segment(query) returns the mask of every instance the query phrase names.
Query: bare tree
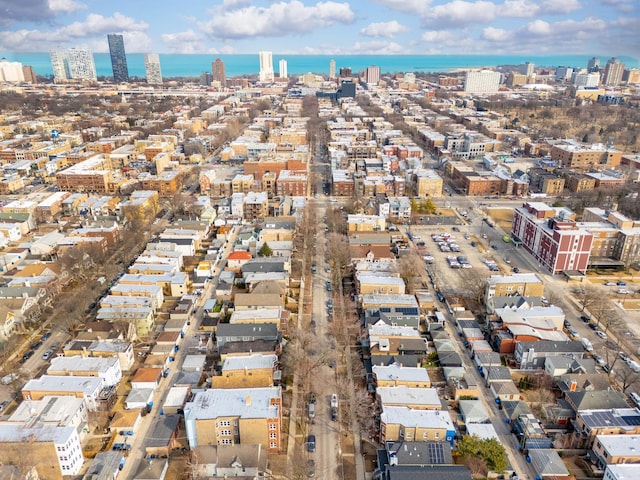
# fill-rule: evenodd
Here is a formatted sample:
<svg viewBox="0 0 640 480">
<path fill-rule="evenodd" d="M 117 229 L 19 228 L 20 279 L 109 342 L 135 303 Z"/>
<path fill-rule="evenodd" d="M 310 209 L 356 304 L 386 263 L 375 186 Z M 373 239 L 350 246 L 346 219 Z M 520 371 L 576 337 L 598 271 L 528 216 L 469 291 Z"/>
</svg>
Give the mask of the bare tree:
<svg viewBox="0 0 640 480">
<path fill-rule="evenodd" d="M 640 372 L 636 372 L 629 367 L 626 363 L 621 362 L 619 366 L 617 366 L 614 375 L 615 378 L 620 385 L 622 391 L 626 393 L 631 387 L 636 387 L 640 386 Z"/>
<path fill-rule="evenodd" d="M 591 308 L 600 304 L 605 294 L 602 289 L 593 285 L 580 285 L 582 286 L 575 287 L 571 289 L 571 293 L 573 294 L 580 304 L 582 313 L 586 309 L 591 311 Z"/>
<path fill-rule="evenodd" d="M 419 277 L 423 266 L 423 262 L 419 255 L 415 252 L 409 252 L 411 253 L 401 256 L 397 263 L 399 276 L 405 283 L 409 292 L 414 291 L 416 281 Z"/>
</svg>

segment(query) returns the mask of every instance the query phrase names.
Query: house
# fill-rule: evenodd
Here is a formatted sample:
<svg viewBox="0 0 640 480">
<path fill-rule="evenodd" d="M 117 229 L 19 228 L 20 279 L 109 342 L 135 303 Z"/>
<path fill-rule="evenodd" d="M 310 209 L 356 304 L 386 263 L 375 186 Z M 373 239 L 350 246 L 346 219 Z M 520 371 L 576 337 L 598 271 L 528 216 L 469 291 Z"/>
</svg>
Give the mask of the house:
<svg viewBox="0 0 640 480">
<path fill-rule="evenodd" d="M 405 295 L 405 283 L 401 278 L 395 277 L 387 277 L 372 275 L 359 274 L 355 276 L 359 294 L 363 295 L 370 294 L 376 295 L 380 294 L 401 295 Z"/>
<path fill-rule="evenodd" d="M 376 396 L 378 401 L 381 406 L 404 406 L 418 410 L 442 410 L 443 406 L 441 401 L 435 388 L 411 387 L 400 385 L 401 386 L 378 387 L 376 390 Z"/>
<path fill-rule="evenodd" d="M 444 410 L 416 410 L 402 406 L 383 406 L 380 418 L 380 433 L 382 442 L 403 440 L 412 441 L 448 441 L 452 446 L 455 434 L 454 426 L 448 411 Z"/>
<path fill-rule="evenodd" d="M 34 427 L 41 427 L 45 425 L 53 425 L 76 428 L 83 437 L 86 433 L 86 424 L 88 420 L 88 415 L 85 403 L 82 398 L 74 398 L 67 396 L 45 396 L 38 400 L 34 400 L 20 403 L 16 409 L 6 421 L 24 425 L 29 424 Z"/>
<path fill-rule="evenodd" d="M 543 369 L 547 357 L 552 356 L 562 356 L 578 358 L 583 358 L 585 353 L 584 348 L 580 342 L 574 341 L 549 341 L 544 340 L 540 341 L 527 341 L 517 342 L 514 353 L 514 358 L 520 365 L 520 369 Z"/>
<path fill-rule="evenodd" d="M 25 400 L 39 400 L 45 397 L 58 395 L 65 396 L 71 396 L 84 399 L 88 410 L 97 410 L 100 393 L 104 387 L 104 379 L 100 377 L 71 376 L 62 376 L 42 375 L 40 378 L 29 380 L 22 389 L 22 398 Z"/>
<path fill-rule="evenodd" d="M 165 480 L 169 463 L 168 460 L 161 459 L 157 459 L 154 461 L 141 461 L 135 474 L 132 480 Z"/>
<path fill-rule="evenodd" d="M 472 476 L 470 471 L 467 467 L 460 465 L 444 466 L 440 465 L 432 466 L 422 466 L 413 465 L 409 466 L 397 466 L 387 469 L 384 473 L 383 480 L 413 480 L 417 479 L 424 480 L 438 480 L 444 478 L 448 480 L 471 480 Z"/>
<path fill-rule="evenodd" d="M 163 372 L 163 368 L 151 368 L 141 367 L 136 370 L 134 375 L 131 379 L 131 384 L 132 388 L 143 389 L 150 389 L 155 390 L 159 385 Z"/>
<path fill-rule="evenodd" d="M 161 415 L 153 422 L 153 426 L 148 438 L 145 440 L 145 453 L 147 457 L 168 457 L 171 452 L 180 445 L 178 438 L 180 433 L 180 426 L 181 416 L 173 414 L 167 415 L 165 411 L 165 415 Z"/>
<path fill-rule="evenodd" d="M 411 367 L 407 367 L 396 364 L 385 366 L 376 365 L 372 367 L 372 371 L 377 387 L 391 387 L 401 385 L 417 388 L 431 388 L 431 381 L 425 368 Z"/>
<path fill-rule="evenodd" d="M 608 388 L 607 390 L 591 391 L 582 391 L 566 392 L 565 398 L 569 405 L 573 409 L 576 414 L 580 411 L 584 410 L 605 409 L 627 408 L 628 406 L 626 394 Z"/>
<path fill-rule="evenodd" d="M 47 370 L 47 375 L 72 376 L 86 376 L 103 378 L 105 386 L 111 386 L 118 385 L 122 377 L 122 372 L 120 364 L 117 357 L 83 357 L 78 355 L 66 357 L 62 356 L 52 358 L 50 365 Z"/>
<path fill-rule="evenodd" d="M 465 427 L 468 435 L 474 435 L 482 439 L 488 440 L 493 439 L 500 441 L 499 437 L 494 427 L 491 423 L 466 423 Z"/>
<path fill-rule="evenodd" d="M 279 453 L 280 445 L 282 409 L 280 387 L 265 387 L 267 388 L 212 389 L 196 392 L 192 401 L 187 403 L 184 408 L 184 415 L 187 439 L 192 450 L 200 445 L 214 444 L 218 445 L 259 444 L 272 453 Z"/>
<path fill-rule="evenodd" d="M 603 470 L 609 465 L 635 463 L 640 463 L 640 450 L 638 446 L 640 443 L 640 436 L 634 435 L 597 435 L 592 449 L 589 454 L 592 460 L 599 468 Z"/>
<path fill-rule="evenodd" d="M 635 408 L 623 408 L 619 409 L 608 409 L 584 410 L 577 412 L 573 425 L 575 429 L 574 437 L 578 440 L 579 448 L 591 448 L 597 435 L 640 435 L 640 411 Z"/>
<path fill-rule="evenodd" d="M 228 356 L 224 359 L 220 376 L 212 376 L 212 388 L 249 388 L 270 387 L 274 385 L 274 379 L 278 357 L 274 354 L 252 354 L 248 355 Z"/>
<path fill-rule="evenodd" d="M 121 465 L 125 462 L 125 458 L 122 452 L 114 451 L 98 452 L 89 465 L 85 474 L 82 478 L 82 480 L 115 480 L 120 472 Z"/>
<path fill-rule="evenodd" d="M 255 310 L 265 308 L 269 309 L 284 308 L 284 300 L 282 294 L 256 293 L 239 293 L 235 295 L 234 301 L 235 311 L 246 310 Z"/>
<path fill-rule="evenodd" d="M 268 458 L 267 451 L 259 444 L 239 444 L 235 445 L 201 445 L 192 450 L 192 457 L 196 466 L 195 471 L 197 478 L 233 478 L 238 477 L 261 478 L 265 473 L 268 467 Z"/>
<path fill-rule="evenodd" d="M 550 356 L 546 358 L 544 365 L 544 372 L 553 377 L 559 377 L 568 374 L 595 374 L 596 372 L 595 361 L 590 358 L 576 358 L 561 356 Z"/>
<path fill-rule="evenodd" d="M 233 251 L 227 258 L 227 269 L 237 271 L 241 270 L 242 266 L 250 261 L 254 257 L 250 252 L 240 251 Z"/>
<path fill-rule="evenodd" d="M 525 415 L 521 415 L 513 422 L 512 430 L 517 437 L 520 445 L 523 449 L 528 449 L 551 448 L 552 444 L 552 440 L 546 433 L 539 419 L 532 414 Z"/>
<path fill-rule="evenodd" d="M 529 459 L 537 478 L 543 479 L 548 478 L 555 479 L 565 477 L 569 478 L 570 474 L 564 464 L 562 459 L 556 450 L 542 448 L 538 449 L 534 448 L 529 450 L 528 453 Z"/>
<path fill-rule="evenodd" d="M 460 415 L 465 424 L 478 423 L 480 424 L 485 423 L 490 423 L 490 419 L 489 414 L 480 400 L 459 400 L 458 405 L 459 405 Z"/>
</svg>

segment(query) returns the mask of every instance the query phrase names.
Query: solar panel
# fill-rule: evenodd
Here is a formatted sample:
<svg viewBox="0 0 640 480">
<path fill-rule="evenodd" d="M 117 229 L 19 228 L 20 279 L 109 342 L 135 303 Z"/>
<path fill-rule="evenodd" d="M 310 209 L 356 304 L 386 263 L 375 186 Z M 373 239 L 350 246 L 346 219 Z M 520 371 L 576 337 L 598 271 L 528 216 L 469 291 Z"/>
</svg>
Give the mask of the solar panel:
<svg viewBox="0 0 640 480">
<path fill-rule="evenodd" d="M 627 425 L 637 426 L 640 425 L 640 416 L 625 416 L 621 417 Z"/>
<path fill-rule="evenodd" d="M 431 464 L 440 464 L 444 463 L 444 450 L 442 444 L 438 443 L 428 443 L 428 451 Z"/>
</svg>

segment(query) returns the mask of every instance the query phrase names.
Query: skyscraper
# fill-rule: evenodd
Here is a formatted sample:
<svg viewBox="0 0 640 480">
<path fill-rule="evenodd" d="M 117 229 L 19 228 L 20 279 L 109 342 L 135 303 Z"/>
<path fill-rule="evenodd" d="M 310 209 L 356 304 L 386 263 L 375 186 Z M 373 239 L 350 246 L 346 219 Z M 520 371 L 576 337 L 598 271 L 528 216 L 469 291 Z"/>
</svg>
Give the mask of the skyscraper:
<svg viewBox="0 0 640 480">
<path fill-rule="evenodd" d="M 620 62 L 617 58 L 611 58 L 607 63 L 604 71 L 602 84 L 606 86 L 616 86 L 620 84 L 623 76 L 625 65 Z"/>
<path fill-rule="evenodd" d="M 216 58 L 216 60 L 212 64 L 212 80 L 219 82 L 222 87 L 226 87 L 226 77 L 225 64 L 220 58 Z"/>
<path fill-rule="evenodd" d="M 116 34 L 108 34 L 108 41 L 114 81 L 116 83 L 123 83 L 129 81 L 127 62 L 124 45 L 124 40 L 122 35 Z"/>
<path fill-rule="evenodd" d="M 329 79 L 335 79 L 336 77 L 336 63 L 334 59 L 331 59 L 329 63 Z"/>
<path fill-rule="evenodd" d="M 68 51 L 68 62 L 70 75 L 71 79 L 95 81 L 97 80 L 97 75 L 93 55 L 90 49 L 84 48 L 70 48 Z"/>
<path fill-rule="evenodd" d="M 37 77 L 35 72 L 32 66 L 28 65 L 23 65 L 22 70 L 23 70 L 24 80 L 25 82 L 34 83 L 38 83 Z"/>
<path fill-rule="evenodd" d="M 159 85 L 163 84 L 159 55 L 155 53 L 145 54 L 145 61 L 146 79 L 148 84 Z"/>
<path fill-rule="evenodd" d="M 367 67 L 365 77 L 365 82 L 368 84 L 377 85 L 380 79 L 380 67 L 374 65 L 374 66 Z"/>
<path fill-rule="evenodd" d="M 287 62 L 284 58 L 279 61 L 279 78 L 283 79 L 288 77 L 287 66 Z"/>
<path fill-rule="evenodd" d="M 527 76 L 528 77 L 533 75 L 535 70 L 535 65 L 528 61 L 523 64 L 518 65 L 517 69 L 519 73 L 520 73 Z"/>
<path fill-rule="evenodd" d="M 260 51 L 259 54 L 260 63 L 260 67 L 259 78 L 260 82 L 274 82 L 274 72 L 273 67 L 272 52 L 264 51 Z"/>
<path fill-rule="evenodd" d="M 600 59 L 596 57 L 592 57 L 588 62 L 587 68 L 588 72 L 594 72 L 599 70 L 600 66 Z"/>
<path fill-rule="evenodd" d="M 50 55 L 52 67 L 54 78 L 54 83 L 62 83 L 68 80 L 70 77 L 68 66 L 67 54 L 62 50 L 51 50 Z"/>
<path fill-rule="evenodd" d="M 23 67 L 22 63 L 18 62 L 10 62 L 5 58 L 0 59 L 0 82 L 24 82 L 25 80 L 23 71 Z"/>
</svg>

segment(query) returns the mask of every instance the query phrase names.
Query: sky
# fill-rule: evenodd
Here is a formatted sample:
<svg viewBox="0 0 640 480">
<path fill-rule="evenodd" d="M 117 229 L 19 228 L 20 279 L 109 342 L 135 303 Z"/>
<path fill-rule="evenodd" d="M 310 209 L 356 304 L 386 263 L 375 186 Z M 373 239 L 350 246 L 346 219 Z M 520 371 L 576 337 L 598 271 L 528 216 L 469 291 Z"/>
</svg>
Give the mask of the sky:
<svg viewBox="0 0 640 480">
<path fill-rule="evenodd" d="M 228 54 L 255 53 L 264 49 L 281 54 L 531 54 L 578 54 L 640 57 L 640 2 L 635 0 L 325 0 L 62 0 L 0 0 L 0 52 L 45 52 L 54 48 L 89 47 L 95 52 L 108 52 L 107 33 L 124 34 L 126 53 L 183 53 Z"/>
</svg>

